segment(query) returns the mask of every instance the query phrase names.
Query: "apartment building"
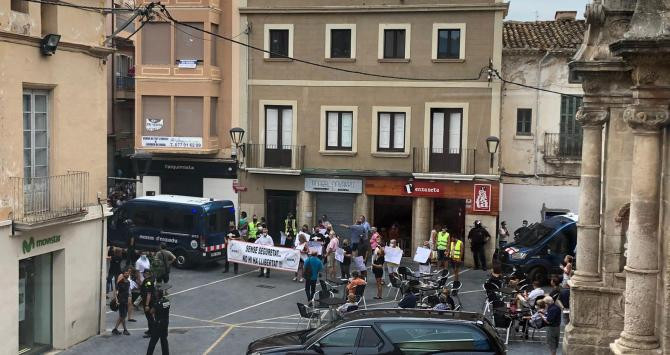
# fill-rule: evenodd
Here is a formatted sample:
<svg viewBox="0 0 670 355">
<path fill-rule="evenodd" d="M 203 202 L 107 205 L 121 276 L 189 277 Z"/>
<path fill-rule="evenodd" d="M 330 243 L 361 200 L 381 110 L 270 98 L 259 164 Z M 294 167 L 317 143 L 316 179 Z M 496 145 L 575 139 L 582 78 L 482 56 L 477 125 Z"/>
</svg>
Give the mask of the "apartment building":
<svg viewBox="0 0 670 355">
<path fill-rule="evenodd" d="M 479 75 L 491 60 L 499 69 L 502 55 L 502 21 L 508 5 L 501 1 L 483 0 L 445 3 L 437 0 L 405 1 L 347 1 L 325 6 L 323 2 L 302 0 L 288 1 L 249 0 L 240 10 L 241 22 L 250 25 L 249 44 L 267 51 L 246 50 L 240 53 L 242 62 L 248 62 L 248 82 L 240 98 L 248 104 L 246 123 L 245 171 L 241 178 L 241 210 L 267 218 L 271 235 L 279 242 L 283 221 L 289 212 L 296 214 L 299 223 L 314 225 L 324 214 L 339 233 L 348 238 L 349 234 L 339 224 L 352 224 L 356 216 L 363 215 L 387 237 L 396 224 L 401 246 L 409 256 L 426 239 L 433 224 L 446 224 L 453 234 L 464 236 L 475 219 L 480 219 L 493 234 L 499 212 L 500 183 L 496 163 L 490 168 L 486 137 L 499 136 L 500 84 L 487 82 L 486 73 Z M 296 58 L 343 71 L 305 64 L 290 58 Z M 366 76 L 356 71 L 390 76 Z"/>
<path fill-rule="evenodd" d="M 107 59 L 112 50 L 102 44 L 105 37 L 105 17 L 99 12 L 17 0 L 0 2 L 0 155 L 0 279 L 3 289 L 0 293 L 0 331 L 2 338 L 0 354 L 41 354 L 50 349 L 64 349 L 99 333 L 104 323 L 104 278 L 107 210 L 96 196 L 104 196 L 106 188 L 106 123 Z"/>
<path fill-rule="evenodd" d="M 582 130 L 575 118 L 582 101 L 583 91 L 580 84 L 569 83 L 568 63 L 581 45 L 586 27 L 585 20 L 576 20 L 576 11 L 558 11 L 554 21 L 537 21 L 529 22 L 505 21 L 503 32 L 503 56 L 502 75 L 508 80 L 552 91 L 547 92 L 505 83 L 502 92 L 501 138 L 501 171 L 504 188 L 501 221 L 506 221 L 509 229 L 513 231 L 520 227 L 523 220 L 538 222 L 557 214 L 578 213 L 579 180 L 581 161 Z"/>
<path fill-rule="evenodd" d="M 239 20 L 236 1 L 204 0 L 185 3 L 175 0 L 162 2 L 174 18 L 194 27 L 178 25 L 157 17 L 142 28 L 135 39 L 135 150 L 153 154 L 142 184 L 138 188 L 138 195 L 171 194 L 206 197 L 236 201 L 237 197 L 232 187 L 237 174 L 237 163 L 231 156 L 230 128 L 238 124 L 240 103 L 237 99 L 239 90 L 239 48 L 210 34 L 203 33 L 200 29 L 229 36 L 238 36 Z"/>
</svg>

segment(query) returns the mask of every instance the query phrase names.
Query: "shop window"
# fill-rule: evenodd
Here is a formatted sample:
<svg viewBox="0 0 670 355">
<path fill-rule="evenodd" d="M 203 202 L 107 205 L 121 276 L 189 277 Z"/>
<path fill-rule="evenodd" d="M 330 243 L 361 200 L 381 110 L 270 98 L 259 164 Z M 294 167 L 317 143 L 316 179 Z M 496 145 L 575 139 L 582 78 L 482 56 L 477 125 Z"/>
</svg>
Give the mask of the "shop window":
<svg viewBox="0 0 670 355">
<path fill-rule="evenodd" d="M 19 262 L 18 301 L 19 354 L 41 354 L 51 349 L 52 339 L 52 264 L 53 254 L 45 254 L 21 260 Z"/>
<path fill-rule="evenodd" d="M 148 22 L 142 27 L 141 36 L 142 43 L 141 47 L 142 59 L 142 64 L 155 65 L 167 65 L 171 64 L 171 27 L 169 23 L 163 22 Z"/>
<path fill-rule="evenodd" d="M 326 132 L 326 150 L 343 150 L 348 151 L 352 149 L 353 116 L 353 112 L 338 112 L 328 111 L 326 114 L 326 123 L 327 127 Z"/>
<path fill-rule="evenodd" d="M 11 0 L 10 8 L 12 12 L 13 11 L 25 13 L 27 14 L 29 11 L 28 2 L 24 0 Z"/>
<path fill-rule="evenodd" d="M 524 135 L 526 136 L 531 135 L 532 111 L 532 109 L 522 108 L 517 108 L 517 122 L 516 135 Z"/>
<path fill-rule="evenodd" d="M 202 28 L 203 30 L 203 23 L 186 23 L 190 26 L 195 27 L 195 28 L 177 25 L 175 35 L 175 60 L 197 60 L 200 64 L 204 59 L 204 42 Z"/>
<path fill-rule="evenodd" d="M 216 97 L 211 97 L 210 100 L 210 137 L 217 137 L 218 135 L 218 98 Z"/>
<path fill-rule="evenodd" d="M 399 112 L 380 112 L 378 115 L 378 127 L 377 150 L 380 151 L 401 152 L 405 150 L 405 117 L 406 119 L 405 113 Z"/>
<path fill-rule="evenodd" d="M 203 137 L 203 103 L 204 101 L 202 97 L 175 97 L 175 126 L 174 135 L 178 137 Z"/>
</svg>

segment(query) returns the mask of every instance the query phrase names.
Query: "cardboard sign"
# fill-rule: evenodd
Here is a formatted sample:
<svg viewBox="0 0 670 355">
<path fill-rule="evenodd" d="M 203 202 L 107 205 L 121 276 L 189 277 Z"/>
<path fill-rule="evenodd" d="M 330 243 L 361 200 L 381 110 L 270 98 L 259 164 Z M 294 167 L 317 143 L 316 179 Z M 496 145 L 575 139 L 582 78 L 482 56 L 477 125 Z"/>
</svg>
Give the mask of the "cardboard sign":
<svg viewBox="0 0 670 355">
<path fill-rule="evenodd" d="M 335 252 L 335 258 L 338 262 L 342 263 L 344 261 L 344 257 L 345 253 L 344 249 L 340 248 L 337 248 Z"/>
<path fill-rule="evenodd" d="M 229 240 L 227 252 L 229 262 L 246 264 L 254 266 L 274 269 L 282 271 L 289 271 L 296 272 L 299 266 L 300 252 L 294 249 L 250 243 L 236 240 Z"/>
<path fill-rule="evenodd" d="M 392 248 L 388 246 L 384 248 L 385 254 L 385 261 L 390 263 L 399 265 L 401 262 L 402 257 L 403 253 L 403 250 L 397 247 L 393 248 Z"/>
<path fill-rule="evenodd" d="M 422 264 L 427 262 L 431 254 L 431 250 L 428 248 L 418 246 L 415 253 L 414 261 L 419 263 Z"/>
<path fill-rule="evenodd" d="M 366 271 L 367 269 L 366 265 L 365 264 L 363 256 L 359 256 L 354 258 L 354 264 L 355 270 L 362 271 Z"/>
<path fill-rule="evenodd" d="M 310 256 L 313 252 L 317 252 L 317 255 L 322 255 L 323 247 L 323 242 L 317 241 L 310 241 L 309 240 L 308 245 L 309 252 Z"/>
</svg>

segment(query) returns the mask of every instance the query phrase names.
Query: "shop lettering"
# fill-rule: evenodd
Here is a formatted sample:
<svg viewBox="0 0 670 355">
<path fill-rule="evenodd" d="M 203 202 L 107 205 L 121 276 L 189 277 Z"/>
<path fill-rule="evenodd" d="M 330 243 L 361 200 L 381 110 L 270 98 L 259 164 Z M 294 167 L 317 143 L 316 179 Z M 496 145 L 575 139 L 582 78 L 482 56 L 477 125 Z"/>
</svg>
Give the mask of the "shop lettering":
<svg viewBox="0 0 670 355">
<path fill-rule="evenodd" d="M 431 188 L 419 187 L 415 187 L 414 190 L 415 192 L 434 193 L 439 193 L 441 189 L 437 188 Z"/>
<path fill-rule="evenodd" d="M 258 258 L 245 255 L 242 257 L 242 261 L 245 263 L 266 267 L 281 268 L 282 265 L 280 261 L 275 260 Z"/>
<path fill-rule="evenodd" d="M 29 252 L 33 249 L 60 242 L 60 235 L 56 235 L 51 237 L 38 240 L 36 240 L 32 237 L 28 240 L 24 240 L 22 243 L 22 249 L 24 254 Z"/>
<path fill-rule="evenodd" d="M 246 250 L 247 253 L 254 253 L 254 254 L 270 256 L 277 257 L 279 256 L 279 251 L 275 249 L 266 248 L 252 245 L 247 245 Z"/>
<path fill-rule="evenodd" d="M 190 165 L 179 165 L 165 164 L 165 169 L 168 170 L 195 170 L 195 167 Z"/>
<path fill-rule="evenodd" d="M 140 239 L 152 241 L 157 241 L 176 244 L 178 243 L 178 240 L 174 238 L 168 238 L 159 236 L 155 237 L 153 236 L 139 235 L 138 238 Z"/>
</svg>

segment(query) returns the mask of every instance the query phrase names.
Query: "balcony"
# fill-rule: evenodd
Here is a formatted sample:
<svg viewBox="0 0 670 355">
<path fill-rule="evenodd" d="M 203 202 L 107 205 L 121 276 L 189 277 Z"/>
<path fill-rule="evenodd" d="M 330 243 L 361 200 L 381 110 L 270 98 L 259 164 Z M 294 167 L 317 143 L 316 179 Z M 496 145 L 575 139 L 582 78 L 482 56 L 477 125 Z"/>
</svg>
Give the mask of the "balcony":
<svg viewBox="0 0 670 355">
<path fill-rule="evenodd" d="M 115 99 L 120 100 L 134 100 L 135 82 L 135 78 L 132 76 L 116 76 L 116 80 L 115 84 L 116 94 Z"/>
<path fill-rule="evenodd" d="M 294 175 L 298 175 L 303 168 L 304 158 L 304 152 L 305 146 L 281 145 L 245 144 L 246 169 L 251 172 L 279 174 Z"/>
<path fill-rule="evenodd" d="M 581 162 L 582 142 L 582 134 L 549 133 L 545 133 L 544 148 L 544 158 L 546 162 L 562 163 Z"/>
<path fill-rule="evenodd" d="M 34 178 L 27 178 L 11 177 L 9 182 L 11 187 L 13 217 L 17 230 L 27 230 L 57 222 L 78 218 L 86 214 L 89 179 L 89 172 L 69 172 L 63 175 Z"/>
<path fill-rule="evenodd" d="M 476 149 L 447 149 L 421 148 L 415 147 L 413 150 L 413 173 L 420 173 L 455 174 L 471 175 L 476 173 Z"/>
</svg>

